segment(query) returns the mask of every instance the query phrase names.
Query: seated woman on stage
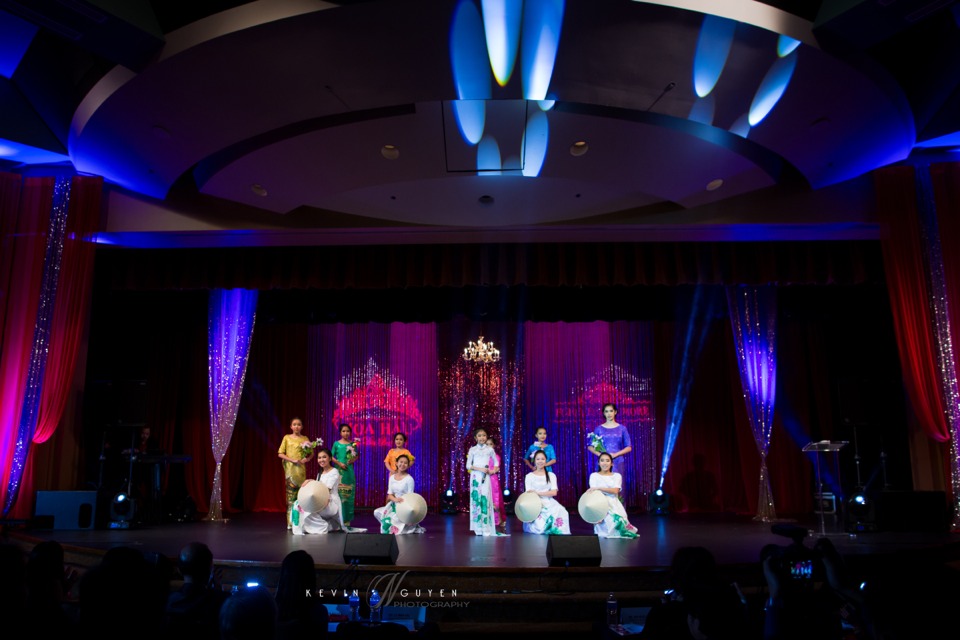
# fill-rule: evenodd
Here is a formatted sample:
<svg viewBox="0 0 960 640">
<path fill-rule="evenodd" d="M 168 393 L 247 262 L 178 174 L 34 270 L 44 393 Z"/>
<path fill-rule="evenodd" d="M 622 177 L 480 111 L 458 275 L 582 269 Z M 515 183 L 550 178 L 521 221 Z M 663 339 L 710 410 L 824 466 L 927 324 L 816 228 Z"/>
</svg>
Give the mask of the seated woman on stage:
<svg viewBox="0 0 960 640">
<path fill-rule="evenodd" d="M 329 500 L 325 508 L 315 512 L 307 512 L 301 506 L 298 499 L 294 506 L 293 525 L 292 530 L 295 535 L 312 534 L 324 534 L 343 529 L 341 500 L 337 490 L 340 483 L 340 475 L 338 470 L 331 466 L 332 455 L 328 449 L 322 448 L 317 451 L 317 460 L 320 470 L 316 481 L 324 483 L 329 491 Z M 301 487 L 306 487 L 314 480 L 306 480 Z"/>
<path fill-rule="evenodd" d="M 397 504 L 403 502 L 403 496 L 416 491 L 413 477 L 409 475 L 408 470 L 410 462 L 406 455 L 401 455 L 396 458 L 397 471 L 390 476 L 388 486 L 387 505 L 374 511 L 374 515 L 380 523 L 380 533 L 400 535 L 424 533 L 425 529 L 417 525 L 406 525 L 397 518 Z"/>
<path fill-rule="evenodd" d="M 607 500 L 608 510 L 606 517 L 600 522 L 594 525 L 594 531 L 597 536 L 603 538 L 637 538 L 638 534 L 637 528 L 629 523 L 627 514 L 619 499 L 619 495 L 622 485 L 622 476 L 612 471 L 613 459 L 609 452 L 600 453 L 599 460 L 600 471 L 592 473 L 589 479 L 590 490 L 601 492 Z"/>
<path fill-rule="evenodd" d="M 535 491 L 541 500 L 541 510 L 536 519 L 531 522 L 522 524 L 524 531 L 529 533 L 555 535 L 570 535 L 570 528 L 568 511 L 554 498 L 558 494 L 556 475 L 546 469 L 547 457 L 543 450 L 539 450 L 534 455 L 535 470 L 527 474 L 525 478 L 525 491 Z"/>
</svg>

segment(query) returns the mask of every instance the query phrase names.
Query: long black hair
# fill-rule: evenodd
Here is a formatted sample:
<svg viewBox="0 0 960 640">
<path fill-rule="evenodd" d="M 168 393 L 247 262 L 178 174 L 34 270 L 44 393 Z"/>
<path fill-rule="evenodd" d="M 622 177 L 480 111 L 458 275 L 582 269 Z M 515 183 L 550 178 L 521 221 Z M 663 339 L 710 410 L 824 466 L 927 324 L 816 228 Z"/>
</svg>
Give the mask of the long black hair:
<svg viewBox="0 0 960 640">
<path fill-rule="evenodd" d="M 555 482 L 556 480 L 556 474 L 552 472 L 549 468 L 545 466 L 544 469 L 546 478 L 549 485 L 551 473 L 554 477 Z M 546 454 L 543 450 L 539 450 L 534 453 L 533 459 L 535 467 L 536 463 L 536 459 L 537 455 L 543 455 L 546 463 L 548 460 Z"/>
</svg>

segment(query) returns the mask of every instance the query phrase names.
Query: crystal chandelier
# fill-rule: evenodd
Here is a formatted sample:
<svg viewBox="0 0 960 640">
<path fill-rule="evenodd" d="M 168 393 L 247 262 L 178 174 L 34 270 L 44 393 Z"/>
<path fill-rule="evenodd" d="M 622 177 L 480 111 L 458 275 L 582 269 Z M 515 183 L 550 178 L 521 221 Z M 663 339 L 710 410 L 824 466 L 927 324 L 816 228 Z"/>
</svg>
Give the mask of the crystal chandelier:
<svg viewBox="0 0 960 640">
<path fill-rule="evenodd" d="M 486 363 L 499 361 L 500 357 L 500 352 L 494 346 L 493 342 L 484 342 L 484 338 L 481 334 L 476 342 L 470 341 L 464 350 L 462 355 L 463 359 L 469 361 Z"/>
</svg>

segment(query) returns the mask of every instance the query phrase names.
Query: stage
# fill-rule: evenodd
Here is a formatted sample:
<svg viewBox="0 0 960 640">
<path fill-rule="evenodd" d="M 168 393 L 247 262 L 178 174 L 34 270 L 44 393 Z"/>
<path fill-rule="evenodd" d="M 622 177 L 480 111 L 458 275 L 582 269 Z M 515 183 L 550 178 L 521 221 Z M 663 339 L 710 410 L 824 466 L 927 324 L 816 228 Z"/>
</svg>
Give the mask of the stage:
<svg viewBox="0 0 960 640">
<path fill-rule="evenodd" d="M 209 545 L 222 574 L 225 590 L 252 580 L 273 588 L 284 556 L 298 548 L 309 552 L 317 566 L 319 596 L 329 603 L 345 602 L 344 589 L 366 591 L 374 581 L 396 573 L 398 590 L 394 604 L 426 607 L 426 617 L 448 631 L 496 622 L 504 624 L 558 624 L 585 631 L 602 618 L 607 593 L 615 593 L 621 607 L 650 607 L 669 586 L 669 564 L 678 547 L 705 546 L 713 552 L 725 580 L 737 583 L 748 597 L 764 595 L 764 582 L 759 563 L 760 550 L 766 544 L 788 545 L 790 539 L 771 533 L 771 523 L 755 522 L 750 516 L 674 514 L 630 514 L 641 535 L 637 540 L 600 539 L 600 566 L 549 566 L 547 555 L 548 537 L 524 534 L 519 521 L 512 517 L 508 525 L 509 537 L 476 537 L 469 531 L 467 514 L 445 515 L 430 513 L 423 522 L 426 534 L 397 536 L 398 553 L 395 565 L 350 565 L 343 557 L 347 537 L 371 534 L 292 535 L 285 530 L 282 513 L 246 513 L 230 515 L 228 522 L 191 522 L 108 530 L 12 530 L 9 536 L 26 548 L 40 540 L 53 539 L 65 546 L 68 561 L 82 569 L 97 563 L 104 552 L 114 546 L 127 546 L 175 560 L 182 545 L 195 540 Z M 829 515 L 821 526 L 845 560 L 853 579 L 866 581 L 900 567 L 960 567 L 960 538 L 945 531 L 904 531 L 849 534 Z M 804 521 L 788 521 L 811 531 L 804 543 L 811 547 L 822 531 L 819 517 Z M 376 522 L 370 512 L 360 512 L 353 524 L 376 532 Z M 572 536 L 591 536 L 591 527 L 573 515 Z"/>
</svg>

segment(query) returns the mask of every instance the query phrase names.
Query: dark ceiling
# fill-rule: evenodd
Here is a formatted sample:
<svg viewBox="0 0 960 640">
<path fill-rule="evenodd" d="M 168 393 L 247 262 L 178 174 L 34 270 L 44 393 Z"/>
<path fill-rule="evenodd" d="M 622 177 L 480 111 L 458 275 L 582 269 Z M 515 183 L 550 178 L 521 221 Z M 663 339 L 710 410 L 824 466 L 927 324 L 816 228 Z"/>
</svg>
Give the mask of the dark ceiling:
<svg viewBox="0 0 960 640">
<path fill-rule="evenodd" d="M 109 186 L 109 216 L 99 242 L 145 247 L 527 241 L 825 239 L 874 238 L 868 174 L 875 168 L 960 147 L 950 136 L 960 133 L 960 12 L 953 1 L 712 2 L 713 17 L 688 9 L 702 1 L 528 0 L 516 36 L 518 57 L 514 74 L 493 82 L 494 49 L 476 46 L 495 32 L 477 0 L 323 2 L 310 0 L 172 2 L 137 0 L 0 0 L 0 27 L 7 36 L 7 78 L 0 78 L 0 139 L 38 153 L 0 156 L 0 168 L 23 172 L 65 169 L 104 176 Z M 483 103 L 485 140 L 474 146 L 457 111 Z M 556 34 L 554 57 L 544 80 L 523 52 L 547 50 Z M 704 94 L 696 77 L 712 60 L 714 85 Z M 744 124 L 766 95 L 773 105 L 762 120 Z M 800 42 L 796 50 L 783 52 L 778 32 Z M 555 100 L 547 111 L 535 100 Z"/>
</svg>

